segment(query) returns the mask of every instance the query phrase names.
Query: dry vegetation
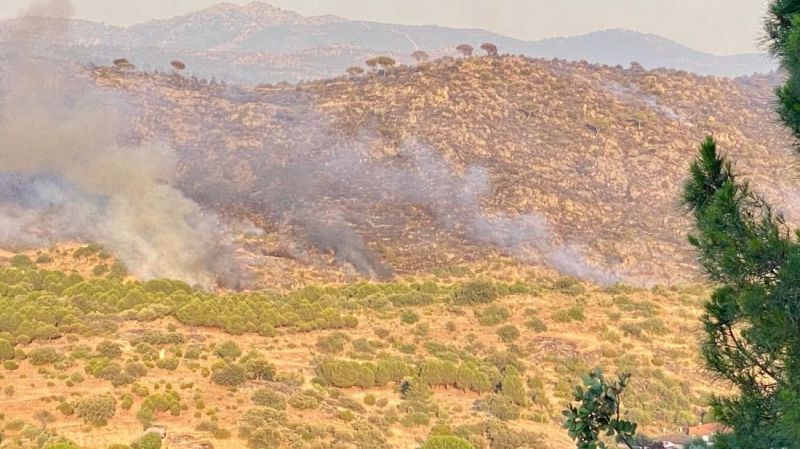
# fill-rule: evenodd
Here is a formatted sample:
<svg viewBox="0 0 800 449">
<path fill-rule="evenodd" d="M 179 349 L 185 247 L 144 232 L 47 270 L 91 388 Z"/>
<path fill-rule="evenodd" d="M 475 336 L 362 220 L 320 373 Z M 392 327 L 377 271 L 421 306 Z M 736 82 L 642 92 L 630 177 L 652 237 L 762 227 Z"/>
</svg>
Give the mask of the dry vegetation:
<svg viewBox="0 0 800 449">
<path fill-rule="evenodd" d="M 537 60 L 508 56 L 496 58 L 443 59 L 413 67 L 400 66 L 389 70 L 386 76 L 372 74 L 296 85 L 224 86 L 171 76 L 95 70 L 97 83 L 127 92 L 132 101 L 141 106 L 141 117 L 131 139 L 167 138 L 181 155 L 180 186 L 198 201 L 239 217 L 245 216 L 268 232 L 241 244 L 260 261 L 256 269 L 268 284 L 311 266 L 303 277 L 342 280 L 332 255 L 314 249 L 306 237 L 270 214 L 262 198 L 274 187 L 265 181 L 264 165 L 279 166 L 340 151 L 343 146 L 361 145 L 374 163 L 388 167 L 403 163 L 402 148 L 410 141 L 420 142 L 442 157 L 454 174 L 476 165 L 489 170 L 490 191 L 480 197 L 485 213 L 542 214 L 553 227 L 553 239 L 582 249 L 590 263 L 623 276 L 628 283 L 644 284 L 688 281 L 698 274 L 685 237 L 689 222 L 678 203 L 679 187 L 699 141 L 712 132 L 725 150 L 735 154 L 739 171 L 752 178 L 762 192 L 784 208 L 790 221 L 798 219 L 794 197 L 779 193 L 790 191 L 789 176 L 774 176 L 792 169 L 792 159 L 782 132 L 775 130 L 771 101 L 774 79 L 758 76 L 733 80 L 667 70 L 646 71 L 634 65 L 627 69 L 570 62 Z M 483 260 L 502 251 L 444 226 L 427 204 L 389 204 L 330 190 L 323 201 L 336 207 L 372 249 L 400 275 L 430 272 L 433 268 Z"/>
<path fill-rule="evenodd" d="M 699 306 L 706 292 L 700 287 L 600 288 L 566 277 L 547 277 L 531 272 L 517 272 L 517 282 L 461 281 L 439 277 L 381 283 L 358 283 L 311 286 L 291 291 L 209 294 L 175 281 L 123 281 L 117 272 L 89 278 L 41 269 L 28 257 L 13 257 L 0 273 L 0 357 L 3 361 L 0 423 L 7 437 L 2 448 L 31 447 L 60 435 L 86 449 L 133 443 L 153 423 L 167 426 L 167 447 L 268 448 L 341 448 L 415 448 L 435 434 L 455 434 L 479 448 L 570 448 L 570 443 L 561 429 L 560 411 L 574 383 L 593 366 L 633 372 L 634 380 L 627 397 L 626 415 L 655 433 L 697 422 L 709 391 L 718 390 L 701 371 L 696 350 Z M 88 258 L 86 246 L 69 251 Z M 103 416 L 104 401 L 111 411 Z"/>
</svg>

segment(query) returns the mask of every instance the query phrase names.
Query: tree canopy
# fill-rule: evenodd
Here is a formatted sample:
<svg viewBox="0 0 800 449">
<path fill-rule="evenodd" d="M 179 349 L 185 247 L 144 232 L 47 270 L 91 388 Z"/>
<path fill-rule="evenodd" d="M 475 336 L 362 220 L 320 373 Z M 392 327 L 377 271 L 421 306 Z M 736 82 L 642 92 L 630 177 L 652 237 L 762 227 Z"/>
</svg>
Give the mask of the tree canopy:
<svg viewBox="0 0 800 449">
<path fill-rule="evenodd" d="M 699 156 L 691 166 L 689 178 L 684 187 L 683 200 L 695 218 L 696 230 L 688 239 L 697 249 L 700 262 L 710 279 L 718 285 L 705 307 L 703 322 L 705 333 L 702 352 L 709 370 L 736 386 L 736 394 L 715 397 L 712 402 L 715 415 L 733 430 L 730 434 L 719 436 L 717 443 L 719 448 L 800 448 L 800 357 L 800 234 L 791 231 L 781 216 L 743 180 L 736 175 L 732 162 L 720 153 L 712 136 L 701 145 Z M 788 74 L 786 82 L 777 89 L 778 113 L 784 123 L 800 140 L 800 0 L 774 0 L 770 5 L 766 25 L 768 48 Z"/>
</svg>

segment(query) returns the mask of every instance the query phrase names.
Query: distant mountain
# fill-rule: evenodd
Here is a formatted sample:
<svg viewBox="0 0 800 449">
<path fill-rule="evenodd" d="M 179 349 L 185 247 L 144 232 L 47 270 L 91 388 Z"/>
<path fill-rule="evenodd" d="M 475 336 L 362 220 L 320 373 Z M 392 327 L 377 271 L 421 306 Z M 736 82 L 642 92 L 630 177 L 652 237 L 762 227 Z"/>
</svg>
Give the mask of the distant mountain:
<svg viewBox="0 0 800 449">
<path fill-rule="evenodd" d="M 402 63 L 411 63 L 410 53 L 421 48 L 435 56 L 456 55 L 454 48 L 461 43 L 469 43 L 477 49 L 483 42 L 493 42 L 504 53 L 626 66 L 635 60 L 647 68 L 674 68 L 705 75 L 734 76 L 769 72 L 775 67 L 765 55 L 749 54 L 726 56 L 711 55 L 684 46 L 659 36 L 619 29 L 602 31 L 580 36 L 531 41 L 525 41 L 482 30 L 448 28 L 430 25 L 414 26 L 348 20 L 334 15 L 306 17 L 259 1 L 242 6 L 226 3 L 169 19 L 152 21 L 125 28 L 77 20 L 69 22 L 73 37 L 67 44 L 61 35 L 45 36 L 53 46 L 52 56 L 68 55 L 97 63 L 107 63 L 109 58 L 125 56 L 141 66 L 168 69 L 169 60 L 176 58 L 185 60 L 196 75 L 256 83 L 313 79 L 342 74 L 349 65 L 362 64 L 365 59 L 383 53 L 392 55 Z M 41 39 L 36 22 L 56 19 L 23 18 L 0 21 L 0 51 L 13 51 L 13 42 L 34 37 Z"/>
</svg>

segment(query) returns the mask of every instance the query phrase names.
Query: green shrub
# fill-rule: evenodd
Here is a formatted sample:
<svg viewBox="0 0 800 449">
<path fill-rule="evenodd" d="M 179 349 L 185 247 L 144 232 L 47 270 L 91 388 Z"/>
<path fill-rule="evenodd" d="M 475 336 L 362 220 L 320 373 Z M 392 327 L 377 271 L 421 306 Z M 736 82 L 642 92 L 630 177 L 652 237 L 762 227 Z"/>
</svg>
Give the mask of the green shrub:
<svg viewBox="0 0 800 449">
<path fill-rule="evenodd" d="M 547 326 L 542 320 L 537 317 L 531 317 L 525 324 L 526 327 L 538 333 L 547 331 Z"/>
<path fill-rule="evenodd" d="M 241 365 L 235 364 L 226 364 L 212 371 L 211 377 L 211 381 L 219 385 L 234 387 L 241 385 L 247 380 L 247 374 L 245 369 Z"/>
<path fill-rule="evenodd" d="M 112 359 L 118 358 L 122 355 L 122 351 L 120 345 L 116 343 L 109 341 L 105 340 L 98 343 L 95 350 L 100 356 Z"/>
<path fill-rule="evenodd" d="M 132 442 L 131 449 L 160 449 L 162 445 L 162 441 L 161 437 L 158 433 L 152 432 L 147 432 L 133 443 Z"/>
<path fill-rule="evenodd" d="M 221 358 L 229 360 L 234 360 L 241 356 L 242 352 L 238 345 L 234 341 L 228 340 L 216 346 L 214 350 L 214 354 Z"/>
<path fill-rule="evenodd" d="M 486 402 L 486 408 L 488 412 L 497 418 L 504 421 L 517 419 L 520 415 L 520 408 L 509 398 L 503 395 L 492 394 Z"/>
<path fill-rule="evenodd" d="M 336 332 L 324 337 L 319 337 L 317 341 L 316 346 L 320 351 L 329 354 L 337 354 L 342 352 L 346 344 L 350 339 L 347 335 L 341 332 Z"/>
<path fill-rule="evenodd" d="M 320 398 L 312 392 L 306 391 L 290 398 L 288 402 L 290 406 L 296 409 L 301 410 L 307 410 L 314 409 L 318 408 L 321 402 Z"/>
<path fill-rule="evenodd" d="M 490 303 L 497 299 L 498 295 L 498 291 L 495 285 L 489 281 L 481 280 L 474 280 L 460 286 L 455 292 L 453 296 L 453 302 L 458 305 L 481 304 Z"/>
<path fill-rule="evenodd" d="M 479 324 L 485 326 L 495 326 L 507 320 L 511 316 L 511 312 L 507 308 L 495 305 L 491 305 L 478 312 L 476 310 L 476 314 Z"/>
<path fill-rule="evenodd" d="M 74 406 L 76 416 L 84 420 L 87 424 L 91 424 L 95 426 L 103 426 L 107 424 L 108 420 L 112 418 L 116 411 L 116 402 L 113 397 L 104 395 L 102 396 L 92 396 L 79 399 Z"/>
<path fill-rule="evenodd" d="M 473 445 L 464 439 L 450 435 L 445 435 L 441 436 L 430 436 L 421 447 L 421 449 L 474 449 Z"/>
<path fill-rule="evenodd" d="M 584 310 L 582 306 L 576 305 L 566 309 L 562 309 L 558 311 L 552 315 L 552 319 L 557 322 L 561 322 L 561 323 L 573 321 L 581 321 L 585 320 Z"/>
<path fill-rule="evenodd" d="M 414 312 L 410 310 L 406 310 L 402 312 L 401 317 L 401 321 L 406 324 L 410 324 L 409 325 L 417 323 L 419 320 L 419 315 Z"/>
<path fill-rule="evenodd" d="M 427 426 L 430 421 L 428 414 L 421 412 L 417 412 L 404 416 L 400 423 L 406 427 L 410 427 Z"/>
<path fill-rule="evenodd" d="M 14 349 L 10 342 L 6 339 L 0 338 L 0 361 L 4 361 L 13 359 L 15 354 Z"/>
<path fill-rule="evenodd" d="M 286 400 L 283 395 L 264 388 L 260 388 L 254 392 L 251 398 L 253 402 L 257 405 L 272 408 L 278 410 L 285 410 L 286 406 Z"/>
<path fill-rule="evenodd" d="M 28 354 L 28 361 L 33 365 L 44 365 L 56 363 L 62 359 L 61 355 L 54 348 L 50 347 L 42 347 L 31 350 Z"/>
<path fill-rule="evenodd" d="M 520 337 L 520 333 L 516 326 L 511 325 L 507 325 L 498 329 L 497 333 L 501 340 L 506 343 L 510 343 L 514 341 Z"/>
</svg>

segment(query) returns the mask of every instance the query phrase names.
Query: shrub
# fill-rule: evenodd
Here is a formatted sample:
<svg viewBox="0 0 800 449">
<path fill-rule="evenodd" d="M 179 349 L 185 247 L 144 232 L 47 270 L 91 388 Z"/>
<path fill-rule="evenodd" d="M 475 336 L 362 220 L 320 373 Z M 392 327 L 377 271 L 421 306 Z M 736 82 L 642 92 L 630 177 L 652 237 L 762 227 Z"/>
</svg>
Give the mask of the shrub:
<svg viewBox="0 0 800 449">
<path fill-rule="evenodd" d="M 526 327 L 536 332 L 546 332 L 547 328 L 546 324 L 540 319 L 537 317 L 533 317 L 525 323 Z"/>
<path fill-rule="evenodd" d="M 4 369 L 11 371 L 18 369 L 19 365 L 14 361 L 12 360 L 8 360 L 4 362 L 3 361 L 3 365 Z"/>
<path fill-rule="evenodd" d="M 179 359 L 174 357 L 170 357 L 168 358 L 164 358 L 156 361 L 156 365 L 158 368 L 170 371 L 174 371 L 178 367 L 179 363 Z"/>
<path fill-rule="evenodd" d="M 344 350 L 345 344 L 349 341 L 349 337 L 345 334 L 341 332 L 335 332 L 327 336 L 318 338 L 316 345 L 317 348 L 322 352 L 330 354 L 336 354 L 340 353 Z"/>
<path fill-rule="evenodd" d="M 138 439 L 131 445 L 131 449 L 160 449 L 162 445 L 162 441 L 161 437 L 158 433 L 152 432 L 148 432 L 142 436 Z"/>
<path fill-rule="evenodd" d="M 116 411 L 116 402 L 113 397 L 104 395 L 102 396 L 92 396 L 79 399 L 74 405 L 76 416 L 84 420 L 87 424 L 91 424 L 95 426 L 102 426 L 107 424 L 108 420 L 112 418 Z"/>
<path fill-rule="evenodd" d="M 582 306 L 576 305 L 569 308 L 560 310 L 553 314 L 552 319 L 557 322 L 581 321 L 585 320 L 584 310 Z"/>
<path fill-rule="evenodd" d="M 0 361 L 10 360 L 14 358 L 14 348 L 8 340 L 0 338 Z"/>
<path fill-rule="evenodd" d="M 510 343 L 514 341 L 519 338 L 520 334 L 519 330 L 515 326 L 511 325 L 507 325 L 498 329 L 497 333 L 501 340 L 506 343 Z"/>
<path fill-rule="evenodd" d="M 214 353 L 219 357 L 224 359 L 233 360 L 237 358 L 242 355 L 242 352 L 238 345 L 233 341 L 229 340 L 220 344 L 214 349 Z"/>
<path fill-rule="evenodd" d="M 479 324 L 486 326 L 495 326 L 507 320 L 511 316 L 511 312 L 507 308 L 494 305 L 490 305 L 481 311 L 476 313 Z"/>
<path fill-rule="evenodd" d="M 486 402 L 486 407 L 489 413 L 501 420 L 505 421 L 519 418 L 520 412 L 520 408 L 504 395 L 492 394 Z"/>
<path fill-rule="evenodd" d="M 242 366 L 235 364 L 226 364 L 214 370 L 211 375 L 211 381 L 219 385 L 234 387 L 241 385 L 247 380 L 247 375 L 246 371 Z"/>
<path fill-rule="evenodd" d="M 250 380 L 274 380 L 276 373 L 276 369 L 274 365 L 259 355 L 260 354 L 253 353 L 242 359 L 241 364 L 245 371 L 246 378 Z"/>
<path fill-rule="evenodd" d="M 401 315 L 401 321 L 406 324 L 410 325 L 418 322 L 419 320 L 419 316 L 414 312 L 410 310 L 405 310 Z"/>
<path fill-rule="evenodd" d="M 310 391 L 307 391 L 291 397 L 288 402 L 290 406 L 296 409 L 301 410 L 307 410 L 314 409 L 318 408 L 321 402 L 320 398 L 314 393 Z"/>
<path fill-rule="evenodd" d="M 109 341 L 102 341 L 96 345 L 96 351 L 100 356 L 112 359 L 118 358 L 122 355 L 122 351 L 120 345 L 116 343 Z"/>
<path fill-rule="evenodd" d="M 443 435 L 439 436 L 432 436 L 426 440 L 420 449 L 474 449 L 473 445 L 464 439 L 450 435 Z"/>
<path fill-rule="evenodd" d="M 429 424 L 430 420 L 429 416 L 425 413 L 421 412 L 416 412 L 405 416 L 400 423 L 407 427 L 426 426 Z"/>
<path fill-rule="evenodd" d="M 54 348 L 50 347 L 42 347 L 31 350 L 28 354 L 28 358 L 29 362 L 33 365 L 45 365 L 55 363 L 61 360 L 61 356 Z"/>
<path fill-rule="evenodd" d="M 283 395 L 264 388 L 260 388 L 254 392 L 251 398 L 256 405 L 264 406 L 278 410 L 285 410 L 286 406 L 286 401 Z"/>
<path fill-rule="evenodd" d="M 483 304 L 493 302 L 498 296 L 498 291 L 496 287 L 493 283 L 483 280 L 474 280 L 460 286 L 453 295 L 453 302 L 460 305 L 479 304 Z"/>
</svg>

